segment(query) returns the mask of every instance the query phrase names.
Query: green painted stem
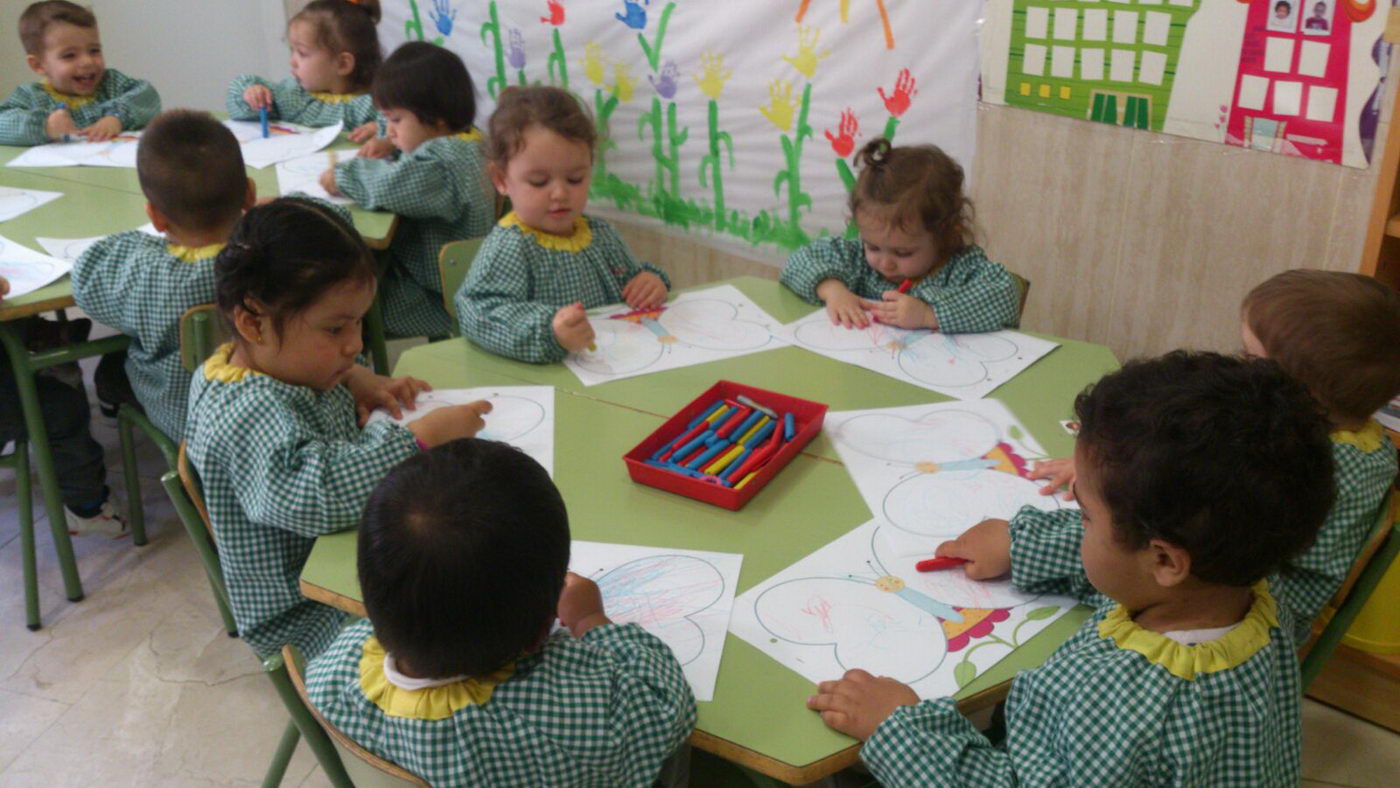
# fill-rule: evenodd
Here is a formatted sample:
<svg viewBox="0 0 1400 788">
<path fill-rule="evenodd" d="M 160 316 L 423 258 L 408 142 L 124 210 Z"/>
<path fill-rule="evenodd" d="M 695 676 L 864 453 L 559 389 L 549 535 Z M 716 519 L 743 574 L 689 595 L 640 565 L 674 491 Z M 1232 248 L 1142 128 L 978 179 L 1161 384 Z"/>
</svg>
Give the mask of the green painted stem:
<svg viewBox="0 0 1400 788">
<path fill-rule="evenodd" d="M 900 122 L 899 118 L 895 116 L 891 116 L 888 120 L 884 128 L 882 136 L 892 142 Z"/>
<path fill-rule="evenodd" d="M 405 37 L 410 40 L 422 41 L 425 37 L 418 8 L 415 0 L 409 0 L 409 6 L 411 10 L 411 19 L 405 21 Z"/>
<path fill-rule="evenodd" d="M 505 57 L 500 32 L 500 25 L 495 0 L 488 5 L 488 13 L 490 21 L 482 24 L 479 35 L 483 43 L 493 48 L 494 56 L 495 74 L 487 78 L 487 90 L 490 97 L 494 100 L 507 85 L 507 80 L 505 66 Z"/>
<path fill-rule="evenodd" d="M 656 72 L 659 62 L 664 38 L 670 16 L 675 6 L 675 2 L 670 2 L 664 9 L 658 22 L 654 48 L 640 32 L 638 36 L 638 40 L 646 56 L 651 69 Z"/>
<path fill-rule="evenodd" d="M 558 27 L 554 27 L 553 32 L 554 51 L 549 54 L 547 65 L 550 78 L 556 85 L 566 90 L 569 89 L 567 62 L 562 42 L 562 38 Z"/>
<path fill-rule="evenodd" d="M 717 100 L 711 99 L 708 104 L 708 126 L 709 152 L 702 159 L 699 170 L 700 186 L 712 188 L 714 196 L 714 228 L 718 231 L 724 230 L 727 220 L 723 188 L 721 145 L 727 145 L 730 169 L 734 166 L 732 137 L 727 133 L 719 130 Z M 711 173 L 707 183 L 707 169 Z"/>
</svg>

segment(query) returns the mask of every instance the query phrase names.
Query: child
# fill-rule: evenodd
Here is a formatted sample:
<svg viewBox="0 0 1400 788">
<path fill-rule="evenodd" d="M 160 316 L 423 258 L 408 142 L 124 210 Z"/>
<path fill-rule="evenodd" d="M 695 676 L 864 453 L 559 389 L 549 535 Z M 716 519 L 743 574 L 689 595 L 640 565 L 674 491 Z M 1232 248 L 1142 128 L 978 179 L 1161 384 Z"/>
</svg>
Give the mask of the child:
<svg viewBox="0 0 1400 788">
<path fill-rule="evenodd" d="M 110 140 L 124 130 L 143 128 L 161 109 L 157 91 L 146 81 L 133 79 L 105 65 L 96 19 L 91 11 L 66 0 L 49 0 L 30 4 L 21 15 L 18 27 L 28 67 L 44 80 L 19 86 L 0 107 L 0 145 L 40 145 L 75 134 L 93 142 Z"/>
<path fill-rule="evenodd" d="M 576 98 L 563 89 L 539 86 L 503 90 L 490 122 L 487 149 L 491 178 L 498 192 L 511 199 L 513 211 L 499 221 L 477 254 L 467 278 L 455 298 L 462 334 L 488 350 L 518 360 L 536 363 L 554 362 L 588 347 L 595 337 L 584 309 L 625 301 L 633 309 L 657 307 L 664 303 L 671 283 L 659 269 L 636 261 L 614 229 L 604 221 L 583 214 L 591 180 L 596 127 Z"/>
<path fill-rule="evenodd" d="M 1320 32 L 1328 32 L 1330 29 L 1330 23 L 1327 17 L 1328 5 L 1324 2 L 1317 2 L 1314 6 L 1314 15 L 1305 21 L 1305 30 L 1316 30 Z"/>
<path fill-rule="evenodd" d="M 375 104 L 386 119 L 388 138 L 402 153 L 396 162 L 362 157 L 345 161 L 323 175 L 321 183 L 332 194 L 344 194 L 369 209 L 392 211 L 402 219 L 387 254 L 389 259 L 382 281 L 385 325 L 388 335 L 443 337 L 453 334 L 452 320 L 444 305 L 439 264 L 440 247 L 449 242 L 487 235 L 495 218 L 495 204 L 478 147 L 479 134 L 472 129 L 476 109 L 472 81 L 461 59 L 449 50 L 424 42 L 408 42 L 396 50 L 376 73 L 372 90 Z"/>
<path fill-rule="evenodd" d="M 651 785 L 668 755 L 685 741 L 695 722 L 694 699 L 678 662 L 665 644 L 635 624 L 615 625 L 608 620 L 596 584 L 568 570 L 570 539 L 565 504 L 544 470 L 526 455 L 503 443 L 460 439 L 407 460 L 389 473 L 370 497 L 359 531 L 359 579 L 368 618 L 349 626 L 307 670 L 308 698 L 326 719 L 354 741 L 435 785 Z M 550 632 L 556 616 L 568 631 Z"/>
<path fill-rule="evenodd" d="M 124 369 L 135 397 L 156 427 L 177 443 L 183 437 L 190 379 L 180 356 L 180 317 L 190 307 L 214 302 L 214 260 L 244 210 L 252 206 L 256 188 L 246 174 L 239 144 L 230 131 L 207 113 L 174 109 L 159 116 L 142 136 L 137 153 L 137 174 L 147 201 L 147 212 L 156 229 L 167 236 L 162 239 L 137 230 L 112 235 L 94 244 L 79 257 L 72 270 L 74 298 L 85 313 L 131 337 Z"/>
<path fill-rule="evenodd" d="M 398 400 L 409 406 L 425 384 L 412 378 L 386 379 L 356 364 L 361 347 L 361 320 L 374 298 L 374 258 L 339 208 L 300 198 L 282 198 L 248 210 L 215 261 L 216 303 L 235 339 L 217 350 L 193 376 L 186 437 L 189 456 L 200 476 L 238 632 L 261 657 L 273 654 L 289 641 L 313 657 L 334 637 L 343 617 L 333 609 L 305 599 L 298 591 L 298 576 L 316 536 L 354 526 L 374 484 L 393 466 L 421 448 L 476 433 L 490 404 L 484 402 L 439 409 L 405 427 L 386 421 L 362 427 L 370 409 L 382 405 L 398 416 Z"/>
<path fill-rule="evenodd" d="M 1375 525 L 1397 471 L 1396 449 L 1373 415 L 1400 390 L 1400 294 L 1373 278 L 1351 273 L 1298 269 L 1276 275 L 1249 292 L 1242 304 L 1242 340 L 1247 354 L 1271 358 L 1312 393 L 1323 407 L 1331 427 L 1331 447 L 1336 470 L 1337 499 L 1314 543 L 1285 570 L 1274 591 L 1282 606 L 1289 609 L 1296 623 L 1295 637 L 1300 647 L 1310 636 L 1312 622 L 1341 585 Z"/>
<path fill-rule="evenodd" d="M 1297 785 L 1300 767 L 1301 695 L 1297 660 L 1286 609 L 1277 607 L 1265 580 L 1313 539 L 1332 500 L 1326 426 L 1309 395 L 1272 362 L 1176 352 L 1155 360 L 1131 362 L 1078 397 L 1074 407 L 1082 425 L 1074 452 L 1079 472 L 1075 492 L 1084 514 L 1082 529 L 1027 506 L 1011 521 L 987 520 L 938 548 L 937 554 L 965 558 L 968 578 L 983 579 L 1010 572 L 1013 584 L 1032 593 L 1070 593 L 1097 608 L 1085 624 L 1040 667 L 1017 674 L 1006 704 L 1007 744 L 996 748 L 961 717 L 950 698 L 921 702 L 907 686 L 854 669 L 839 681 L 823 682 L 809 703 L 831 727 L 865 740 L 861 758 L 884 784 L 1229 785 Z"/>
<path fill-rule="evenodd" d="M 372 141 L 379 129 L 379 119 L 367 91 L 383 57 L 376 30 L 380 17 L 379 0 L 314 0 L 289 20 L 287 35 L 291 51 L 290 67 L 294 76 L 274 85 L 252 74 L 239 75 L 230 85 L 226 99 L 228 114 L 235 120 L 259 120 L 261 108 L 267 108 L 269 117 L 312 126 L 329 126 L 342 122 L 352 142 Z"/>
<path fill-rule="evenodd" d="M 824 303 L 832 324 L 861 329 L 873 321 L 908 329 L 930 329 L 947 333 L 986 332 L 1019 325 L 1019 293 L 1013 278 L 1003 266 L 987 259 L 981 248 L 971 243 L 971 204 L 963 193 L 963 168 L 933 145 L 892 147 L 889 141 L 880 137 L 867 144 L 858 155 L 862 169 L 849 199 L 849 209 L 862 238 L 858 241 L 838 237 L 817 241 L 793 253 L 779 280 L 800 297 L 813 304 Z M 906 293 L 898 287 L 912 281 Z"/>
</svg>

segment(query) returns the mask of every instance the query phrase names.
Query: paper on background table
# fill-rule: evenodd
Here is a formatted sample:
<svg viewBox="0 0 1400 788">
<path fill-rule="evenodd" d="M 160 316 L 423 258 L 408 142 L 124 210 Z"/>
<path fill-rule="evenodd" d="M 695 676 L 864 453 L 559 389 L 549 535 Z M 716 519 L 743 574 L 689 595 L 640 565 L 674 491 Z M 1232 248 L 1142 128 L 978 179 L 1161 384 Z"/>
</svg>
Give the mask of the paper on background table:
<svg viewBox="0 0 1400 788">
<path fill-rule="evenodd" d="M 745 592 L 735 600 L 730 631 L 814 683 L 839 678 L 847 669 L 860 668 L 905 682 L 923 699 L 948 696 L 975 679 L 1076 604 L 1072 598 L 1021 593 L 1007 581 L 969 581 L 962 568 L 920 573 L 913 568 L 917 561 L 930 557 L 939 540 L 930 539 L 912 556 L 885 538 L 889 525 L 872 519 Z"/>
<path fill-rule="evenodd" d="M 95 237 L 71 239 L 40 237 L 34 239 L 49 255 L 72 263 L 76 262 L 79 256 L 95 243 L 109 236 L 95 236 Z M 163 237 L 162 233 L 156 231 L 153 225 L 148 223 L 136 229 L 156 237 Z"/>
<path fill-rule="evenodd" d="M 0 186 L 0 222 L 10 220 L 51 201 L 63 196 L 62 192 L 35 190 Z"/>
<path fill-rule="evenodd" d="M 603 543 L 575 540 L 572 544 L 570 570 L 598 582 L 608 617 L 615 623 L 637 623 L 667 644 L 679 660 L 697 701 L 710 701 L 713 695 L 743 556 L 736 554 Z"/>
<path fill-rule="evenodd" d="M 51 143 L 31 147 L 7 163 L 9 167 L 52 167 L 95 166 L 135 168 L 137 149 L 141 131 L 123 131 L 117 137 L 105 142 L 88 142 L 84 140 Z"/>
<path fill-rule="evenodd" d="M 319 179 L 322 174 L 331 167 L 331 157 L 337 157 L 342 154 L 347 157 L 354 157 L 354 151 L 320 152 L 276 163 L 276 171 L 279 193 L 284 196 L 293 192 L 302 192 L 308 195 L 343 205 L 353 204 L 353 200 L 345 197 L 330 195 L 321 185 Z"/>
<path fill-rule="evenodd" d="M 5 298 L 13 298 L 36 290 L 60 278 L 71 270 L 71 264 L 66 261 L 38 252 L 0 236 L 0 276 L 9 281 L 10 289 Z"/>
<path fill-rule="evenodd" d="M 798 347 L 962 400 L 980 399 L 1027 368 L 1056 347 L 1056 343 L 1008 330 L 976 334 L 946 334 L 925 330 L 907 330 L 875 323 L 864 329 L 849 329 L 832 324 L 823 308 L 805 317 L 778 329 L 776 333 L 786 341 Z"/>
<path fill-rule="evenodd" d="M 596 350 L 568 355 L 564 362 L 585 386 L 656 372 L 736 357 L 782 346 L 787 343 L 773 334 L 781 325 L 732 285 L 721 286 L 684 293 L 655 310 L 632 310 L 622 303 L 589 310 L 589 321 L 594 329 Z"/>
<path fill-rule="evenodd" d="M 277 127 L 271 137 L 262 138 L 260 132 L 256 138 L 242 142 L 242 154 L 246 165 L 259 169 L 281 162 L 308 155 L 324 148 L 337 138 L 343 128 L 341 123 L 317 129 L 278 122 L 272 125 Z M 285 133 L 276 133 L 281 128 Z"/>
<path fill-rule="evenodd" d="M 520 449 L 540 463 L 552 477 L 554 446 L 554 388 L 550 386 L 504 386 L 461 389 L 443 389 L 420 393 L 414 411 L 403 410 L 403 418 L 393 420 L 385 410 L 377 410 L 371 414 L 369 422 L 388 421 L 406 425 L 441 407 L 464 404 L 483 399 L 492 402 L 493 410 L 484 417 L 485 427 L 476 437 L 505 442 Z"/>
</svg>

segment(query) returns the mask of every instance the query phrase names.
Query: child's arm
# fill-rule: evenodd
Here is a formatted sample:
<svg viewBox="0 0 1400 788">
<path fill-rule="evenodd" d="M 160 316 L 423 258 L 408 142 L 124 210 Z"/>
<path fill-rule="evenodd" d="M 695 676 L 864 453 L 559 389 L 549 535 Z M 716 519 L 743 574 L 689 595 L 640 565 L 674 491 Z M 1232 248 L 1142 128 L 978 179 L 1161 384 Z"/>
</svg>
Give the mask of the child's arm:
<svg viewBox="0 0 1400 788">
<path fill-rule="evenodd" d="M 598 245 L 605 254 L 605 259 L 613 268 L 612 272 L 619 286 L 624 289 L 642 274 L 650 274 L 658 279 L 664 290 L 660 295 L 659 303 L 665 301 L 665 292 L 669 292 L 671 285 L 669 278 L 661 269 L 649 263 L 638 261 L 632 254 L 626 244 L 608 222 L 590 216 L 587 220 L 593 236 L 593 243 Z M 632 301 L 624 296 L 630 305 Z"/>
<path fill-rule="evenodd" d="M 1070 594 L 1083 602 L 1093 602 L 1103 597 L 1090 583 L 1084 571 L 1080 555 L 1080 543 L 1083 533 L 1081 512 L 1070 508 L 1047 513 L 1032 506 L 1025 506 L 1009 521 L 1010 542 L 1009 551 L 1012 583 L 1019 589 L 1036 593 Z"/>
<path fill-rule="evenodd" d="M 40 99 L 37 83 L 21 84 L 0 106 L 0 145 L 29 146 L 45 144 L 51 142 L 46 126 L 50 113 L 56 108 L 51 101 Z"/>
<path fill-rule="evenodd" d="M 250 73 L 235 78 L 231 83 L 226 98 L 226 104 L 231 120 L 257 120 L 260 116 L 259 110 L 247 102 L 245 94 L 249 87 L 261 86 L 272 95 L 268 113 L 270 119 L 280 119 L 312 126 L 332 125 L 342 119 L 342 110 L 335 110 L 329 120 L 320 117 L 325 112 L 318 112 L 316 108 L 329 106 L 313 99 L 294 79 L 287 79 L 275 84 Z"/>
<path fill-rule="evenodd" d="M 1018 325 L 1019 296 L 1016 284 L 1005 267 L 987 259 L 981 249 L 975 245 L 968 247 L 950 260 L 935 275 L 927 277 L 911 290 L 911 295 L 920 298 L 933 307 L 939 331 L 946 333 L 973 333 L 993 331 Z"/>
<path fill-rule="evenodd" d="M 857 291 L 862 272 L 868 268 L 861 241 L 842 238 L 828 238 L 811 243 L 799 249 L 792 254 L 780 274 L 780 282 L 808 303 L 820 305 L 825 301 L 818 293 L 818 287 L 824 280 L 833 279 L 839 281 L 850 292 Z"/>
<path fill-rule="evenodd" d="M 215 294 L 215 283 L 211 264 L 176 261 L 166 250 L 164 241 L 139 231 L 130 231 L 102 238 L 82 253 L 72 268 L 73 295 L 79 306 L 97 321 L 136 337 L 138 342 L 154 343 L 156 335 L 177 332 L 177 326 L 162 324 L 165 318 L 175 318 L 190 305 L 213 302 Z"/>
<path fill-rule="evenodd" d="M 464 336 L 493 353 L 532 363 L 550 363 L 562 360 L 569 352 L 558 341 L 553 330 L 553 320 L 558 309 L 549 304 L 531 300 L 531 262 L 527 256 L 526 245 L 531 243 L 517 232 L 497 227 L 487 238 L 476 255 L 467 278 L 455 297 L 460 329 Z"/>
<path fill-rule="evenodd" d="M 405 217 L 421 219 L 453 219 L 461 215 L 463 207 L 494 212 L 494 205 L 475 205 L 463 195 L 463 190 L 486 182 L 478 158 L 472 157 L 469 177 L 462 179 L 456 168 L 420 146 L 418 150 L 400 157 L 398 161 L 358 157 L 340 162 L 335 168 L 335 186 L 340 193 L 368 209 L 388 211 Z M 479 188 L 476 193 L 485 195 Z"/>
</svg>

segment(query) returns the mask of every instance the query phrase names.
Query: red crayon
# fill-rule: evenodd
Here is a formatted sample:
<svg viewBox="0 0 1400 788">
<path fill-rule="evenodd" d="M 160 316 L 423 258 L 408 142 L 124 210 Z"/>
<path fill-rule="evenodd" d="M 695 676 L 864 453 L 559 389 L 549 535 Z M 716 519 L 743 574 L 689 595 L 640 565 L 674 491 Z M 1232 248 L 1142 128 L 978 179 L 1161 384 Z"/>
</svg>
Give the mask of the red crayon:
<svg viewBox="0 0 1400 788">
<path fill-rule="evenodd" d="M 925 572 L 948 569 L 967 563 L 968 559 L 951 557 L 937 557 L 921 561 L 916 564 L 916 570 L 920 572 Z"/>
<path fill-rule="evenodd" d="M 689 430 L 679 439 L 675 441 L 671 449 L 667 451 L 658 459 L 663 462 L 667 461 L 676 450 L 684 446 L 691 440 L 703 432 L 711 426 L 710 423 L 702 420 L 699 424 Z"/>
<path fill-rule="evenodd" d="M 907 293 L 912 287 L 914 283 L 914 279 L 906 279 L 898 286 L 897 291 L 898 293 L 903 294 Z"/>
</svg>

